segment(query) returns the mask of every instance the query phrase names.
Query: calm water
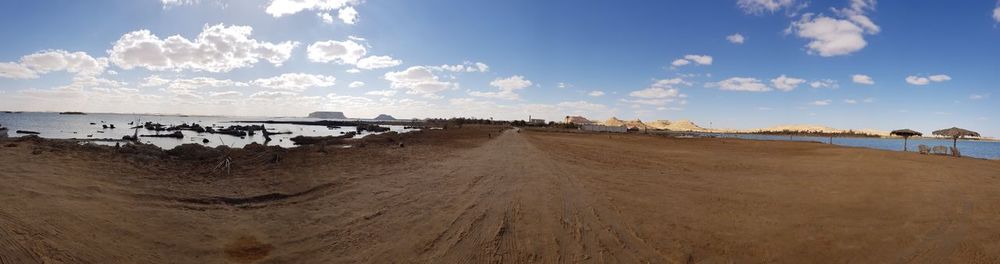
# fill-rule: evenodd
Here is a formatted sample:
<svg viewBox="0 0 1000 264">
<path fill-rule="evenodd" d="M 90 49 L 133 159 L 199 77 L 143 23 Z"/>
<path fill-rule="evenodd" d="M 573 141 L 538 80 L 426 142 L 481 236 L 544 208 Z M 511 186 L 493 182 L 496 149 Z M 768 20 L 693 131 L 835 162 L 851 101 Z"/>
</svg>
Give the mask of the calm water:
<svg viewBox="0 0 1000 264">
<path fill-rule="evenodd" d="M 863 138 L 845 137 L 843 138 L 833 137 L 833 144 L 846 146 L 871 148 L 887 150 L 902 151 L 903 147 L 903 139 L 899 138 Z M 1000 142 L 991 141 L 959 140 L 957 146 L 963 156 L 991 159 L 1000 159 Z M 723 134 L 719 137 L 737 138 L 759 140 L 810 141 L 826 143 L 830 141 L 829 137 L 784 136 L 770 135 L 742 134 Z M 944 146 L 951 147 L 953 143 L 951 139 L 916 139 L 912 138 L 908 140 L 908 150 L 912 152 L 918 151 L 918 145 L 937 146 Z"/>
<path fill-rule="evenodd" d="M 8 136 L 13 137 L 26 136 L 22 134 L 16 134 L 17 129 L 39 132 L 41 137 L 47 138 L 70 139 L 120 139 L 124 136 L 132 135 L 134 131 L 128 123 L 138 120 L 142 123 L 148 122 L 159 123 L 167 126 L 197 123 L 203 126 L 227 127 L 231 125 L 251 125 L 260 123 L 232 123 L 232 121 L 261 121 L 265 120 L 286 121 L 316 121 L 322 119 L 302 118 L 243 117 L 201 116 L 190 116 L 111 114 L 63 115 L 56 113 L 23 112 L 25 113 L 0 113 L 0 125 L 9 129 Z M 242 147 L 253 142 L 264 144 L 264 137 L 260 133 L 242 138 L 219 134 L 199 133 L 191 131 L 183 131 L 184 139 L 140 137 L 140 141 L 153 144 L 168 149 L 187 143 L 195 143 L 213 147 L 223 145 L 234 147 Z M 347 126 L 336 129 L 330 129 L 324 126 L 291 125 L 287 124 L 265 124 L 270 132 L 292 132 L 288 134 L 271 135 L 272 140 L 267 144 L 288 147 L 295 147 L 290 138 L 301 135 L 308 136 L 336 136 L 343 132 L 355 131 L 355 127 Z M 402 133 L 410 131 L 402 126 L 387 126 L 393 131 Z M 157 134 L 157 132 L 139 128 L 139 135 Z M 104 124 L 109 125 L 114 124 L 116 129 L 102 129 Z M 95 141 L 94 143 L 112 145 L 116 143 Z M 359 137 L 373 133 L 362 133 Z M 208 143 L 202 143 L 204 139 L 209 139 Z M 172 131 L 159 133 L 172 133 Z"/>
</svg>

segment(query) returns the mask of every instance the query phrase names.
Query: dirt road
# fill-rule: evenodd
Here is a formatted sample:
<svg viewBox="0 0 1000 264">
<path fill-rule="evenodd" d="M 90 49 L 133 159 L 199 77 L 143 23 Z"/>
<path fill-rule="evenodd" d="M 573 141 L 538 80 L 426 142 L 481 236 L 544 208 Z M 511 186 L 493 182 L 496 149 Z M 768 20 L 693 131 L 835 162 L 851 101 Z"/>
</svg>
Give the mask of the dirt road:
<svg viewBox="0 0 1000 264">
<path fill-rule="evenodd" d="M 708 263 L 809 262 L 832 263 L 1000 263 L 1000 162 L 942 157 L 804 143 L 706 139 L 671 139 L 656 137 L 507 131 L 498 137 L 495 131 L 464 129 L 470 132 L 441 132 L 441 144 L 409 138 L 406 148 L 378 146 L 318 152 L 294 151 L 278 163 L 224 177 L 202 178 L 150 164 L 125 166 L 113 159 L 97 159 L 89 151 L 31 154 L 30 142 L 0 150 L 0 263 L 66 262 L 73 263 L 356 263 Z"/>
</svg>

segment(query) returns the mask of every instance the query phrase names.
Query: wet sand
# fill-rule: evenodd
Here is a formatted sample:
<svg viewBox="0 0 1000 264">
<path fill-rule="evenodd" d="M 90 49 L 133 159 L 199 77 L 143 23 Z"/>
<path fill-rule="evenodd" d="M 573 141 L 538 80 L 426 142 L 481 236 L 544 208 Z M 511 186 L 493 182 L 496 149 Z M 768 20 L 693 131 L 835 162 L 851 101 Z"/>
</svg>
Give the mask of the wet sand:
<svg viewBox="0 0 1000 264">
<path fill-rule="evenodd" d="M 730 139 L 676 139 L 639 135 L 575 134 L 509 130 L 498 136 L 498 128 L 468 126 L 461 129 L 426 131 L 409 135 L 374 137 L 352 147 L 306 147 L 287 151 L 235 154 L 230 175 L 214 169 L 219 158 L 142 157 L 105 148 L 53 147 L 49 141 L 1 141 L 0 152 L 0 263 L 375 263 L 398 262 L 433 263 L 761 263 L 1000 263 L 1000 162 L 834 146 L 814 143 L 754 141 Z"/>
</svg>

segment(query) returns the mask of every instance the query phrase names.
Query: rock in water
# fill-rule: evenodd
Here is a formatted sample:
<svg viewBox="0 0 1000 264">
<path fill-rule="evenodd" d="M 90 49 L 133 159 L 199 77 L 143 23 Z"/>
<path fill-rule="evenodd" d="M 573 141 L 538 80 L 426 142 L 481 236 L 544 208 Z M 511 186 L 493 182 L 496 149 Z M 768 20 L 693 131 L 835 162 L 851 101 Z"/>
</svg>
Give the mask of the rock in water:
<svg viewBox="0 0 1000 264">
<path fill-rule="evenodd" d="M 308 117 L 311 118 L 334 119 L 349 119 L 341 112 L 330 112 L 320 111 L 318 112 L 314 112 L 309 114 Z"/>
</svg>

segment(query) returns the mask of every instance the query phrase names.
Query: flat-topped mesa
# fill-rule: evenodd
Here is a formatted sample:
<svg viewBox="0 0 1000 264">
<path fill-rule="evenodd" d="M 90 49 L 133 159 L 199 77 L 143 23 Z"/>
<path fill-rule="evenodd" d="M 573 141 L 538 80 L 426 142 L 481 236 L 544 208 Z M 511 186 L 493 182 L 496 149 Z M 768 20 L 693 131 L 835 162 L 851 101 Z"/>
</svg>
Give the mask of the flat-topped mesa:
<svg viewBox="0 0 1000 264">
<path fill-rule="evenodd" d="M 309 118 L 336 119 L 349 119 L 341 112 L 319 111 L 315 112 L 313 112 L 308 115 Z"/>
<path fill-rule="evenodd" d="M 381 114 L 374 118 L 374 120 L 387 121 L 392 121 L 397 120 L 397 119 L 390 115 L 382 114 Z"/>
</svg>

